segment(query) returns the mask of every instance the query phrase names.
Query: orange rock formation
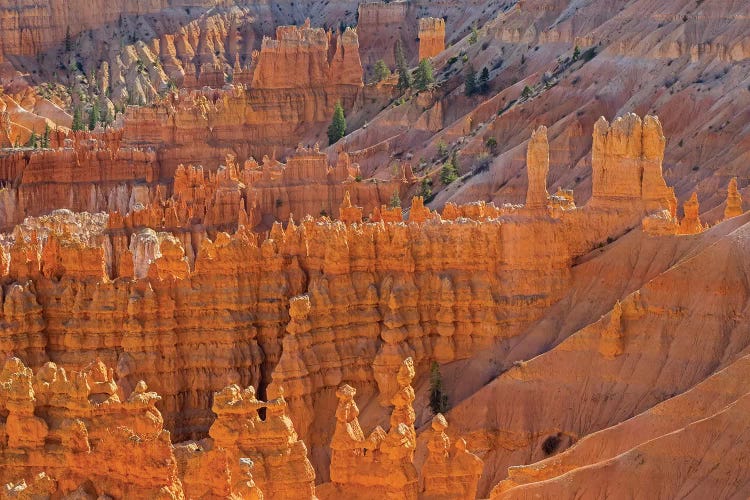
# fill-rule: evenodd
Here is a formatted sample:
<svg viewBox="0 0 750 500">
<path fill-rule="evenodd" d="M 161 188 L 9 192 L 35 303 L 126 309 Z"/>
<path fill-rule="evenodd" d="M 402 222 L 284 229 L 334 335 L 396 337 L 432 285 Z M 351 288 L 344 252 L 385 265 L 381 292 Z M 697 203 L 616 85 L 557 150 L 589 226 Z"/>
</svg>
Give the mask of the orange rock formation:
<svg viewBox="0 0 750 500">
<path fill-rule="evenodd" d="M 736 178 L 732 178 L 728 186 L 727 197 L 724 213 L 724 219 L 727 219 L 741 215 L 743 214 L 742 203 L 742 198 L 738 190 Z"/>
<path fill-rule="evenodd" d="M 445 20 L 441 18 L 421 18 L 419 21 L 419 29 L 418 33 L 419 43 L 419 60 L 427 58 L 431 58 L 437 55 L 443 51 L 445 47 Z"/>
<path fill-rule="evenodd" d="M 301 140 L 314 142 L 321 138 L 330 121 L 335 103 L 340 101 L 346 110 L 351 110 L 362 96 L 362 66 L 359 58 L 357 33 L 350 29 L 337 36 L 320 28 L 311 28 L 309 21 L 303 27 L 285 26 L 277 28 L 277 39 L 264 38 L 260 51 L 254 54 L 251 67 L 252 81 L 248 89 L 241 83 L 226 90 L 182 91 L 151 107 L 129 107 L 125 117 L 123 142 L 127 145 L 148 145 L 159 150 L 162 172 L 170 173 L 181 163 L 201 164 L 214 170 L 227 153 L 235 154 L 242 163 L 252 155 L 259 157 L 292 149 Z"/>
<path fill-rule="evenodd" d="M 679 234 L 695 234 L 703 231 L 704 229 L 699 217 L 699 204 L 697 196 L 697 193 L 694 192 L 689 200 L 686 201 L 683 205 L 684 216 L 679 225 Z"/>
</svg>

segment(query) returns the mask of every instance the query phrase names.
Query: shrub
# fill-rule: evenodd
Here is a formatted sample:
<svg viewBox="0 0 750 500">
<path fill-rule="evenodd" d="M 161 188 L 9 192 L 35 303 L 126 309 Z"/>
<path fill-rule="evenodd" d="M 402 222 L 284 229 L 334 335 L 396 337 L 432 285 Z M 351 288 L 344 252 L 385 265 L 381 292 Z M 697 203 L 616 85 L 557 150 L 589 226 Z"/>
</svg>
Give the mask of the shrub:
<svg viewBox="0 0 750 500">
<path fill-rule="evenodd" d="M 479 36 L 479 34 L 476 25 L 474 24 L 471 29 L 471 33 L 469 39 L 469 44 L 473 44 L 477 43 Z"/>
</svg>

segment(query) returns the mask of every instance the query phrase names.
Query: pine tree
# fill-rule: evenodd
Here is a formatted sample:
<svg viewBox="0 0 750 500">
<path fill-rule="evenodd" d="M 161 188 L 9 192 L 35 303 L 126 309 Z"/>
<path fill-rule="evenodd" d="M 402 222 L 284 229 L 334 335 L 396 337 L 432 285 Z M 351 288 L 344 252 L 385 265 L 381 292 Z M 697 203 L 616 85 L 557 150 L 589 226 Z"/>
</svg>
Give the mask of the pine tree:
<svg viewBox="0 0 750 500">
<path fill-rule="evenodd" d="M 343 108 L 340 102 L 337 102 L 335 106 L 334 112 L 331 124 L 328 129 L 328 138 L 331 145 L 335 143 L 346 135 L 346 127 L 347 127 Z"/>
<path fill-rule="evenodd" d="M 38 147 L 38 137 L 35 132 L 32 132 L 28 141 L 26 145 L 28 147 L 35 149 Z"/>
<path fill-rule="evenodd" d="M 76 106 L 74 109 L 72 124 L 72 131 L 80 131 L 85 129 L 82 119 L 80 106 Z"/>
<path fill-rule="evenodd" d="M 430 378 L 430 397 L 429 404 L 434 414 L 443 413 L 449 411 L 448 395 L 443 392 L 442 379 L 438 363 L 433 361 L 431 365 Z"/>
<path fill-rule="evenodd" d="M 400 90 L 404 91 L 410 88 L 412 84 L 411 76 L 408 69 L 402 45 L 400 40 L 398 40 L 395 47 L 395 57 L 397 69 L 399 74 L 398 87 Z"/>
<path fill-rule="evenodd" d="M 42 138 L 42 147 L 45 148 L 49 148 L 50 146 L 50 135 L 51 131 L 49 125 L 45 123 L 45 129 L 44 134 Z"/>
<path fill-rule="evenodd" d="M 441 169 L 440 174 L 440 179 L 442 183 L 446 186 L 450 184 L 458 178 L 458 171 L 457 167 L 454 163 L 453 158 L 445 163 Z"/>
<path fill-rule="evenodd" d="M 391 74 L 390 70 L 384 60 L 381 59 L 376 62 L 374 67 L 375 79 L 376 82 L 380 82 L 388 78 Z"/>
<path fill-rule="evenodd" d="M 68 26 L 66 30 L 65 41 L 65 48 L 66 52 L 70 52 L 72 49 L 72 44 L 70 31 L 70 27 Z"/>
<path fill-rule="evenodd" d="M 396 189 L 393 193 L 393 194 L 389 203 L 390 208 L 394 208 L 399 207 L 401 206 L 401 202 L 399 194 L 397 190 Z"/>
<path fill-rule="evenodd" d="M 489 90 L 489 70 L 484 66 L 480 75 L 478 82 L 478 92 L 485 95 Z"/>
<path fill-rule="evenodd" d="M 572 60 L 573 62 L 577 61 L 580 57 L 581 53 L 580 48 L 577 46 L 575 46 L 574 51 L 572 56 Z"/>
<path fill-rule="evenodd" d="M 477 88 L 476 73 L 473 66 L 469 65 L 467 72 L 465 76 L 465 90 L 464 92 L 466 96 L 472 96 L 477 92 Z"/>
<path fill-rule="evenodd" d="M 89 130 L 94 130 L 101 119 L 100 114 L 98 103 L 94 103 L 89 113 L 89 119 L 88 126 Z"/>
<path fill-rule="evenodd" d="M 423 197 L 425 201 L 429 201 L 432 196 L 432 180 L 428 177 L 424 177 L 420 183 L 419 196 Z"/>
<path fill-rule="evenodd" d="M 415 86 L 418 90 L 425 90 L 430 84 L 434 83 L 433 69 L 431 64 L 428 59 L 422 59 L 416 71 L 414 82 Z"/>
<path fill-rule="evenodd" d="M 396 42 L 394 49 L 394 57 L 396 65 L 399 69 L 402 66 L 406 67 L 406 61 L 402 43 L 399 38 Z"/>
</svg>

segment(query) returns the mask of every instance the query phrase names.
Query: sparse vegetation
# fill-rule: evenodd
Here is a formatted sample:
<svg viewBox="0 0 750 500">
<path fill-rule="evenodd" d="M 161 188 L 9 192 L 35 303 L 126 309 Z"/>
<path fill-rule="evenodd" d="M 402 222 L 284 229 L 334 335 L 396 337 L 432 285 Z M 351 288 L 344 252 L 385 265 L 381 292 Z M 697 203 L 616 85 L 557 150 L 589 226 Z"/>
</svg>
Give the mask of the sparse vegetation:
<svg viewBox="0 0 750 500">
<path fill-rule="evenodd" d="M 450 408 L 448 399 L 448 395 L 444 392 L 442 384 L 442 377 L 438 363 L 433 361 L 431 365 L 430 378 L 430 397 L 429 402 L 431 410 L 435 414 L 447 412 Z"/>
<path fill-rule="evenodd" d="M 389 203 L 389 207 L 392 208 L 400 207 L 401 206 L 401 202 L 399 194 L 397 190 L 396 189 L 393 193 Z"/>
<path fill-rule="evenodd" d="M 477 86 L 477 89 L 480 94 L 486 94 L 489 90 L 489 79 L 490 77 L 488 68 L 484 67 L 480 75 Z"/>
<path fill-rule="evenodd" d="M 442 140 L 440 140 L 437 145 L 437 153 L 439 158 L 443 158 L 447 157 L 448 153 L 448 148 L 446 143 Z"/>
<path fill-rule="evenodd" d="M 479 33 L 475 23 L 473 24 L 471 29 L 471 33 L 469 37 L 469 44 L 474 45 L 472 44 L 478 43 L 477 42 L 479 38 Z"/>
<path fill-rule="evenodd" d="M 428 59 L 422 59 L 415 73 L 414 84 L 417 90 L 425 90 L 434 82 L 433 69 L 431 64 Z"/>
<path fill-rule="evenodd" d="M 395 47 L 395 58 L 397 69 L 399 74 L 398 87 L 400 90 L 405 91 L 411 87 L 412 83 L 411 76 L 409 72 L 404 53 L 402 44 L 400 40 L 398 40 Z"/>
<path fill-rule="evenodd" d="M 75 106 L 73 114 L 72 126 L 71 127 L 73 131 L 80 131 L 85 129 L 84 124 L 82 120 L 82 112 L 80 106 Z"/>
<path fill-rule="evenodd" d="M 477 87 L 476 73 L 473 67 L 469 64 L 465 77 L 465 85 L 464 94 L 468 97 L 472 96 L 477 93 L 478 88 Z"/>
<path fill-rule="evenodd" d="M 428 177 L 424 177 L 420 183 L 419 192 L 418 190 L 418 195 L 423 197 L 426 202 L 432 198 L 432 180 Z"/>
<path fill-rule="evenodd" d="M 443 164 L 440 173 L 440 179 L 443 184 L 447 186 L 453 182 L 458 178 L 458 174 L 457 157 L 455 152 L 449 161 Z"/>
<path fill-rule="evenodd" d="M 386 79 L 391 75 L 391 71 L 383 59 L 381 59 L 376 62 L 374 67 L 375 81 L 380 82 Z"/>
</svg>

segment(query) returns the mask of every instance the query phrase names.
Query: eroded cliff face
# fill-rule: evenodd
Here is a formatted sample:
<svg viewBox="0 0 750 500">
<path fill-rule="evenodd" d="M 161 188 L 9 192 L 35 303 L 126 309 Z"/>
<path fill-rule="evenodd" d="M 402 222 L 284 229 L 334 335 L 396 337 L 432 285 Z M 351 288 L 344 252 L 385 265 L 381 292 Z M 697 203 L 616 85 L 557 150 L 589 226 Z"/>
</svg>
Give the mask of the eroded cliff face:
<svg viewBox="0 0 750 500">
<path fill-rule="evenodd" d="M 198 92 L 181 92 L 152 107 L 129 108 L 124 120 L 124 145 L 149 145 L 159 150 L 160 162 L 165 172 L 173 171 L 180 163 L 200 164 L 213 170 L 228 152 L 244 161 L 253 155 L 259 158 L 288 152 L 301 141 L 317 142 L 323 139 L 336 103 L 340 102 L 348 112 L 354 108 L 362 97 L 362 69 L 358 53 L 357 34 L 350 29 L 337 36 L 318 28 L 311 28 L 308 22 L 304 27 L 279 27 L 276 40 L 265 38 L 259 52 L 253 56 L 252 82 L 248 90 L 241 84 L 228 90 L 206 90 Z"/>
<path fill-rule="evenodd" d="M 267 157 L 259 164 L 252 158 L 241 163 L 232 155 L 227 155 L 218 170 L 213 172 L 200 166 L 179 166 L 172 172 L 162 172 L 157 153 L 150 148 L 120 146 L 123 134 L 119 131 L 109 131 L 103 134 L 51 134 L 51 142 L 64 146 L 56 149 L 9 151 L 0 155 L 0 174 L 10 185 L 0 192 L 0 227 L 10 229 L 30 216 L 40 216 L 61 208 L 77 211 L 110 212 L 110 228 L 128 236 L 145 227 L 180 233 L 191 263 L 201 243 L 197 233 L 234 230 L 241 225 L 251 229 L 268 230 L 275 221 L 287 221 L 294 216 L 300 219 L 307 215 L 339 217 L 341 204 L 348 193 L 349 201 L 368 214 L 408 188 L 413 179 L 404 172 L 388 180 L 363 179 L 358 165 L 344 152 L 340 153 L 335 164 L 329 164 L 327 155 L 314 148 L 298 147 L 285 164 Z"/>
<path fill-rule="evenodd" d="M 321 431 L 323 412 L 335 388 L 343 381 L 355 382 L 366 397 L 376 394 L 386 406 L 398 388 L 398 365 L 409 356 L 421 370 L 435 359 L 443 363 L 469 358 L 499 341 L 517 336 L 567 291 L 575 258 L 635 226 L 653 209 L 670 210 L 668 203 L 656 208 L 648 175 L 628 197 L 611 188 L 600 189 L 601 201 L 579 209 L 551 198 L 546 208 L 502 207 L 475 205 L 446 209 L 446 220 L 433 213 L 414 214 L 414 223 L 401 224 L 401 209 L 378 211 L 392 221 L 349 225 L 306 217 L 301 223 L 275 224 L 267 236 L 259 236 L 242 226 L 232 235 L 220 232 L 209 238 L 200 223 L 178 230 L 146 224 L 173 213 L 178 227 L 181 219 L 176 208 L 223 190 L 240 176 L 227 170 L 206 186 L 184 170 L 176 181 L 180 205 L 157 213 L 158 204 L 119 220 L 115 215 L 94 219 L 63 212 L 28 221 L 7 239 L 6 310 L 9 334 L 15 340 L 2 345 L 32 365 L 49 359 L 78 370 L 97 357 L 113 367 L 125 389 L 142 379 L 163 396 L 159 404 L 167 427 L 177 439 L 204 436 L 211 421 L 210 395 L 230 383 L 265 388 L 270 381 L 284 388 L 291 418 L 314 457 L 328 446 L 328 431 Z M 311 175 L 304 169 L 319 164 L 317 152 L 306 151 L 283 173 L 293 179 Z M 632 180 L 626 168 L 613 168 L 612 184 L 617 187 Z M 636 149 L 622 161 L 629 166 L 642 152 Z M 310 308 L 288 309 L 305 296 Z M 203 321 L 208 311 L 216 320 L 209 326 Z M 325 479 L 325 463 L 313 460 Z"/>
</svg>

